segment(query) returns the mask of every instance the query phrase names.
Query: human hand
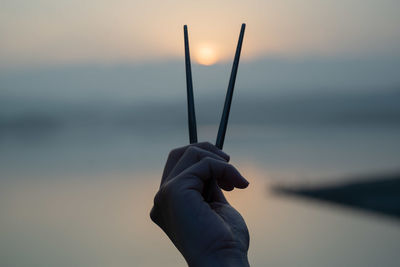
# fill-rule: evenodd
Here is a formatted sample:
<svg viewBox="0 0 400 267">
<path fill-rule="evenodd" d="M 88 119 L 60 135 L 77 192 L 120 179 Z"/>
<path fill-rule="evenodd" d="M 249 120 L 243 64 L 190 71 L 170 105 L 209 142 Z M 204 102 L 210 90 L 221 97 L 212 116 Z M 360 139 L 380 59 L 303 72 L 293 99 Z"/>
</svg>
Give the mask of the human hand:
<svg viewBox="0 0 400 267">
<path fill-rule="evenodd" d="M 235 188 L 245 188 L 249 185 L 247 181 L 229 162 L 229 156 L 210 143 L 199 143 L 172 150 L 169 155 L 163 174 L 160 188 L 154 199 L 154 205 L 150 214 L 151 219 L 165 232 L 184 257 L 189 266 L 249 266 L 247 258 L 247 252 L 249 245 L 249 235 L 247 227 L 242 217 L 226 200 L 220 188 L 229 191 Z M 214 178 L 217 183 L 210 183 Z"/>
</svg>

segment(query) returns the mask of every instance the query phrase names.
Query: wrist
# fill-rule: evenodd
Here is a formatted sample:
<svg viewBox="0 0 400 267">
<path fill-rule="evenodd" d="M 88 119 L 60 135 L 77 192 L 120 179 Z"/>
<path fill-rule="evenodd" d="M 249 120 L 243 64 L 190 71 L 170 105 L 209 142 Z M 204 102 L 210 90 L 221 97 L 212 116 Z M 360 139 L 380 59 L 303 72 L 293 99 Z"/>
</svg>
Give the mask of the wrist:
<svg viewBox="0 0 400 267">
<path fill-rule="evenodd" d="M 188 265 L 191 267 L 201 267 L 205 266 L 216 267 L 229 267 L 233 266 L 242 267 L 250 267 L 248 260 L 247 253 L 240 252 L 228 249 L 227 250 L 219 251 L 211 254 L 198 257 L 197 259 L 191 262 L 188 261 Z"/>
</svg>

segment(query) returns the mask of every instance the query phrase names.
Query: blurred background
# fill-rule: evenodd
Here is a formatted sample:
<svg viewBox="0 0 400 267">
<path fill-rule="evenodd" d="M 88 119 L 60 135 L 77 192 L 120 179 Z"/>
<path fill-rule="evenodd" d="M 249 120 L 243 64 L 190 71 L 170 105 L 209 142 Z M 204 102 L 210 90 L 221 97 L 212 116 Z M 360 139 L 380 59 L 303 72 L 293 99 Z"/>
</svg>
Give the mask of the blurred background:
<svg viewBox="0 0 400 267">
<path fill-rule="evenodd" d="M 188 24 L 192 58 L 192 66 L 199 139 L 214 143 L 241 23 L 245 22 L 247 26 L 224 150 L 231 155 L 232 162 L 250 182 L 249 189 L 226 193 L 227 197 L 245 218 L 251 234 L 249 256 L 252 266 L 397 266 L 399 261 L 400 231 L 398 218 L 302 198 L 290 197 L 274 193 L 273 187 L 314 187 L 381 179 L 400 173 L 400 15 L 400 2 L 392 0 L 372 1 L 360 0 L 200 1 L 50 0 L 1 0 L 0 8 L 0 266 L 185 266 L 185 262 L 161 230 L 150 221 L 149 212 L 160 181 L 163 165 L 171 148 L 188 144 L 185 78 L 182 25 Z"/>
</svg>

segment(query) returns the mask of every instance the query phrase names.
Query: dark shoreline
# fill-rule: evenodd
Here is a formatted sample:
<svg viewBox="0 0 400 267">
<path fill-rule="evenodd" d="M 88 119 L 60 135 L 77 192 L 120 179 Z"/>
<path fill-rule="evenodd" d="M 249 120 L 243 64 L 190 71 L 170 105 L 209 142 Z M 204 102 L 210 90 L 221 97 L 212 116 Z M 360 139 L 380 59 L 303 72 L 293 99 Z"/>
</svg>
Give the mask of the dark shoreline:
<svg viewBox="0 0 400 267">
<path fill-rule="evenodd" d="M 396 220 L 400 220 L 400 173 L 396 173 L 377 177 L 371 177 L 367 179 L 354 182 L 341 183 L 336 185 L 323 186 L 310 188 L 308 186 L 307 188 L 299 186 L 295 187 L 277 186 L 273 187 L 273 191 L 278 194 L 289 195 L 309 198 L 315 200 L 350 207 L 356 209 L 372 212 L 376 214 L 388 216 Z"/>
</svg>

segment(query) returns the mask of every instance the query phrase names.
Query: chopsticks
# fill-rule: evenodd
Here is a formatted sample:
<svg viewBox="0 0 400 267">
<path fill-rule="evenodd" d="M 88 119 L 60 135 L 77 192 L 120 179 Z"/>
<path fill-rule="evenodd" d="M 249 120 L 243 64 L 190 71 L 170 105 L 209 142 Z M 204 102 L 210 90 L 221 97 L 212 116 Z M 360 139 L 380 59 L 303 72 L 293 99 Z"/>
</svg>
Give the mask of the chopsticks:
<svg viewBox="0 0 400 267">
<path fill-rule="evenodd" d="M 234 60 L 228 87 L 227 90 L 226 97 L 220 123 L 215 146 L 222 150 L 223 146 L 229 117 L 230 110 L 233 94 L 236 78 L 239 62 L 242 45 L 244 34 L 246 24 L 244 22 L 241 27 L 240 33 Z"/>
<path fill-rule="evenodd" d="M 216 141 L 216 145 L 219 149 L 223 148 L 224 141 L 227 128 L 230 110 L 234 89 L 238 68 L 240 56 L 242 45 L 245 29 L 245 23 L 242 23 L 240 33 L 237 46 L 232 68 L 224 105 Z M 197 143 L 197 135 L 196 122 L 194 102 L 193 89 L 191 67 L 190 57 L 187 25 L 184 25 L 184 33 L 185 55 L 186 78 L 187 92 L 188 123 L 189 127 L 189 137 L 190 143 Z"/>
<path fill-rule="evenodd" d="M 184 34 L 185 56 L 186 77 L 187 91 L 187 106 L 188 116 L 189 136 L 189 140 L 191 144 L 193 143 L 197 143 L 197 135 L 196 120 L 194 102 L 193 90 L 192 77 L 191 69 L 190 54 L 189 47 L 188 34 L 187 25 L 184 25 Z"/>
</svg>

